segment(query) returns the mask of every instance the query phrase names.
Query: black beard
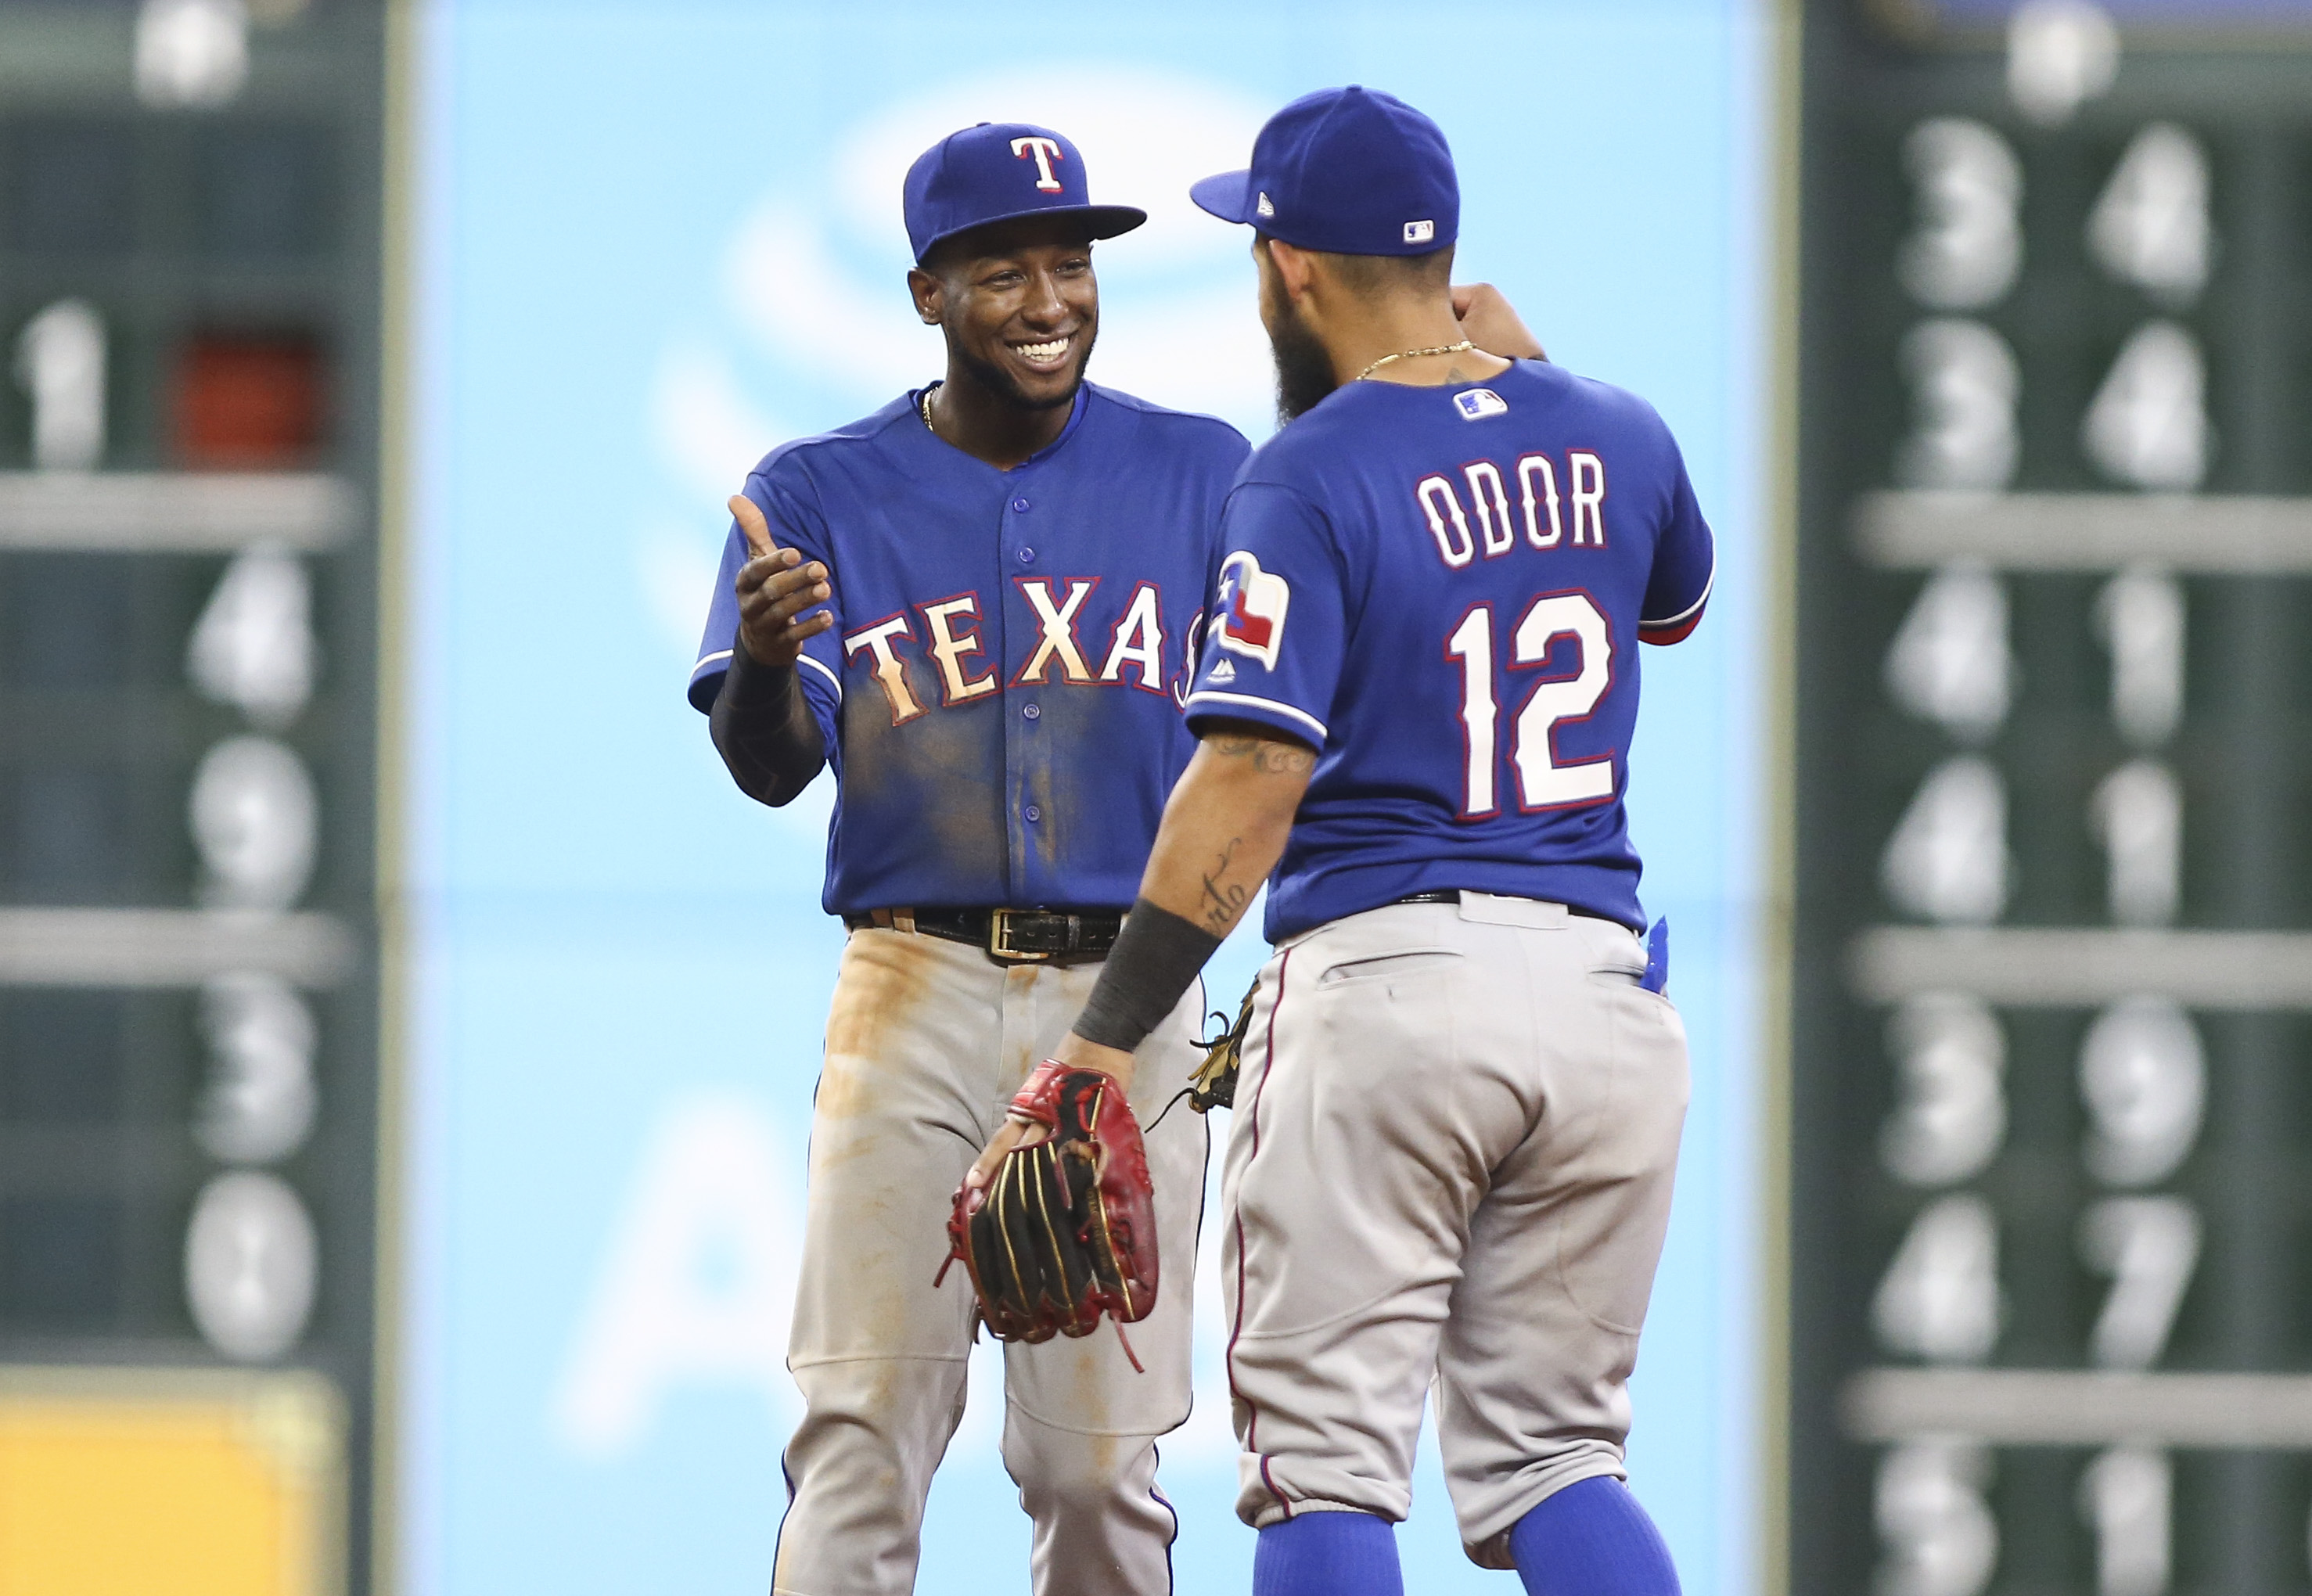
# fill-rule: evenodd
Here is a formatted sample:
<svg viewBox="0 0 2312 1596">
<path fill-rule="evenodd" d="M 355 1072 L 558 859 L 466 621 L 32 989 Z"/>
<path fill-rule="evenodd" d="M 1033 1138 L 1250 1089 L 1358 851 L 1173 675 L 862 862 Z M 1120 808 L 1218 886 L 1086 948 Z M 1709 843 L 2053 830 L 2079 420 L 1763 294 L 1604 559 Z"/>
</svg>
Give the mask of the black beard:
<svg viewBox="0 0 2312 1596">
<path fill-rule="evenodd" d="M 1288 304 L 1270 334 L 1277 385 L 1277 404 L 1280 424 L 1286 424 L 1312 408 L 1340 385 L 1329 355 Z"/>
<path fill-rule="evenodd" d="M 1097 333 L 1096 323 L 1082 335 L 1084 347 L 1076 361 L 1073 379 L 1061 396 L 1047 399 L 1032 399 L 1021 389 L 1012 373 L 958 346 L 952 346 L 955 356 L 979 384 L 1014 408 L 1033 411 L 1047 410 L 1073 405 L 1081 388 Z"/>
</svg>

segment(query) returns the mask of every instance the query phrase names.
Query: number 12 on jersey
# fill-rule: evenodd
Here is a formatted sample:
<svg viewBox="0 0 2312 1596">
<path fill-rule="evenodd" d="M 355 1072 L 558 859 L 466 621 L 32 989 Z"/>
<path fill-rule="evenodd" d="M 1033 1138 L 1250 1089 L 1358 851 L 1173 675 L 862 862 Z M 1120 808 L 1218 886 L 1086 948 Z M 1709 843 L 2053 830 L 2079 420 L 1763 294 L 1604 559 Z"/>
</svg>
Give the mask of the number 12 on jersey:
<svg viewBox="0 0 2312 1596">
<path fill-rule="evenodd" d="M 1607 619 L 1586 592 L 1543 593 L 1533 600 L 1511 631 L 1508 670 L 1536 670 L 1548 660 L 1556 638 L 1573 638 L 1580 663 L 1573 674 L 1543 679 L 1533 687 L 1516 713 L 1509 751 L 1517 774 L 1520 809 L 1527 812 L 1604 802 L 1614 796 L 1615 779 L 1613 755 L 1562 764 L 1555 758 L 1553 737 L 1559 723 L 1588 719 L 1612 684 L 1612 640 Z M 1462 819 L 1482 819 L 1499 812 L 1498 789 L 1500 706 L 1496 689 L 1494 615 L 1491 604 L 1478 604 L 1467 613 L 1446 639 L 1444 653 L 1460 667 L 1467 761 Z"/>
</svg>

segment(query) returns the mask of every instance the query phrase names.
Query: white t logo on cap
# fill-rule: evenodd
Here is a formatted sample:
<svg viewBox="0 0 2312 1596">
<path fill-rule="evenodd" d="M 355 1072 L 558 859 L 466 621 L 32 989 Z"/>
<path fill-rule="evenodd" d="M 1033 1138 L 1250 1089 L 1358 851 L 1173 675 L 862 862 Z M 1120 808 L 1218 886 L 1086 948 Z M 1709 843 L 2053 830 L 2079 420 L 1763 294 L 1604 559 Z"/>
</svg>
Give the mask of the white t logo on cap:
<svg viewBox="0 0 2312 1596">
<path fill-rule="evenodd" d="M 1405 243 L 1430 242 L 1434 237 L 1434 220 L 1407 221 L 1404 225 L 1403 235 Z"/>
<path fill-rule="evenodd" d="M 1051 162 L 1064 158 L 1056 140 L 1047 136 L 1031 136 L 1012 140 L 1010 147 L 1015 158 L 1026 159 L 1032 155 L 1036 162 L 1038 174 L 1038 189 L 1057 193 L 1064 188 L 1054 173 Z"/>
</svg>

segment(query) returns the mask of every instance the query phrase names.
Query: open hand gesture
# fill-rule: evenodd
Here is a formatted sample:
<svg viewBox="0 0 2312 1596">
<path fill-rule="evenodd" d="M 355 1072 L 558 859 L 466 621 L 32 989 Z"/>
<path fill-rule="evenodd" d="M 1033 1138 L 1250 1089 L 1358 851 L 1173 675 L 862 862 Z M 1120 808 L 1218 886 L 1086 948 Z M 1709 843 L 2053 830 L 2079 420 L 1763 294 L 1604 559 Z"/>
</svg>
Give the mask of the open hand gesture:
<svg viewBox="0 0 2312 1596">
<path fill-rule="evenodd" d="M 805 640 L 834 626 L 833 612 L 823 609 L 807 616 L 801 615 L 831 597 L 828 568 L 819 561 L 804 564 L 800 551 L 776 548 L 761 509 L 744 495 L 733 495 L 727 503 L 748 542 L 751 557 L 737 574 L 734 585 L 740 606 L 740 642 L 755 663 L 775 667 L 793 667 Z"/>
</svg>

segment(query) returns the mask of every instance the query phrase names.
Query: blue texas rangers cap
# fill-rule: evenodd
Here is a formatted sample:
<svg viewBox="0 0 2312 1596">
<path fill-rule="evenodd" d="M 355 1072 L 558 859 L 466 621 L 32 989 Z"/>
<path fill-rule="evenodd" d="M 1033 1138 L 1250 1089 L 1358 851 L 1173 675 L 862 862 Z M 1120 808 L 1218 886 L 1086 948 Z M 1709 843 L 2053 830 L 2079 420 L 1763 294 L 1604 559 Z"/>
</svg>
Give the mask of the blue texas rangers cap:
<svg viewBox="0 0 2312 1596">
<path fill-rule="evenodd" d="M 1199 206 L 1226 221 L 1245 224 L 1303 249 L 1353 255 L 1411 255 L 1429 252 L 1456 241 L 1460 197 L 1452 158 L 1442 131 L 1427 116 L 1388 93 L 1352 85 L 1313 92 L 1289 104 L 1268 120 L 1256 138 L 1249 169 L 1207 178 L 1192 186 L 1191 197 Z"/>
<path fill-rule="evenodd" d="M 1109 238 L 1140 226 L 1147 214 L 1137 207 L 1090 204 L 1083 160 L 1072 142 L 1051 129 L 1023 123 L 982 123 L 949 136 L 919 156 L 909 170 L 904 186 L 905 222 L 918 264 L 941 240 L 986 224 L 1042 215 L 1076 215 L 1087 221 L 1091 238 Z"/>
</svg>

